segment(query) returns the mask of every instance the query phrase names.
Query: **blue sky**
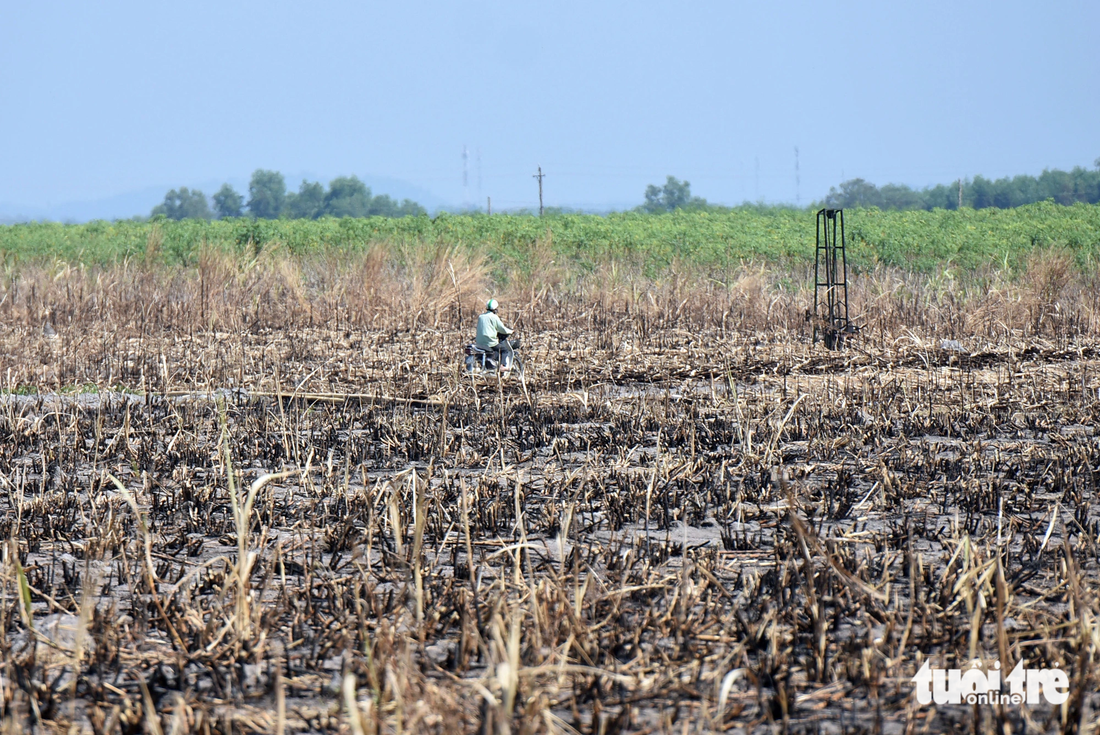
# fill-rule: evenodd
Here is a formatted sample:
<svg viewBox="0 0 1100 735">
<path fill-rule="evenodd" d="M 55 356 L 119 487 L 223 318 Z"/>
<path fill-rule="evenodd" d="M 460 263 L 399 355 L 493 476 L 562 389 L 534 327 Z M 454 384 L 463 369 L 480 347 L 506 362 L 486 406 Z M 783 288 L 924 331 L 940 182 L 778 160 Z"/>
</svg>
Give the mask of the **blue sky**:
<svg viewBox="0 0 1100 735">
<path fill-rule="evenodd" d="M 9 2 L 1 10 L 5 31 L 0 50 L 0 202 L 30 210 L 69 201 L 100 200 L 135 192 L 245 180 L 256 167 L 281 170 L 295 189 L 304 174 L 325 181 L 339 174 L 402 182 L 442 203 L 481 203 L 491 195 L 495 209 L 537 205 L 536 165 L 544 167 L 547 205 L 621 207 L 641 202 L 644 187 L 671 174 L 691 181 L 694 193 L 725 204 L 754 200 L 809 203 L 846 177 L 923 186 L 978 174 L 995 177 L 1092 164 L 1100 155 L 1100 2 L 966 2 L 401 2 Z M 468 184 L 462 187 L 462 146 L 468 148 Z"/>
</svg>

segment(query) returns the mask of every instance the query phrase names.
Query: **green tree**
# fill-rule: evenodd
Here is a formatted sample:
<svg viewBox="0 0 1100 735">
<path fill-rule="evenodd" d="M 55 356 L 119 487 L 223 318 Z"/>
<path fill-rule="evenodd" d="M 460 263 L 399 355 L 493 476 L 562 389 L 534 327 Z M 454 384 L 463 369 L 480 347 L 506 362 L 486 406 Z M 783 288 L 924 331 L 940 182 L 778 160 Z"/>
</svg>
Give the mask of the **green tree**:
<svg viewBox="0 0 1100 735">
<path fill-rule="evenodd" d="M 887 184 L 879 188 L 880 205 L 883 209 L 906 210 L 923 209 L 924 201 L 920 193 L 903 184 Z"/>
<path fill-rule="evenodd" d="M 243 197 L 231 187 L 227 182 L 213 195 L 213 199 L 215 212 L 219 218 L 236 217 L 242 216 L 242 211 L 244 204 Z"/>
<path fill-rule="evenodd" d="M 323 214 L 335 217 L 367 217 L 370 213 L 371 192 L 355 175 L 350 177 L 338 177 L 330 182 L 328 193 L 324 196 Z"/>
<path fill-rule="evenodd" d="M 881 194 L 875 185 L 861 178 L 856 178 L 841 182 L 839 189 L 832 187 L 825 199 L 826 207 L 845 209 L 867 207 L 881 207 L 883 203 Z"/>
<path fill-rule="evenodd" d="M 319 182 L 310 182 L 303 180 L 297 193 L 288 194 L 285 208 L 290 217 L 296 219 L 315 219 L 322 215 L 325 197 L 325 190 Z"/>
<path fill-rule="evenodd" d="M 369 203 L 368 211 L 370 216 L 399 217 L 400 205 L 389 196 L 384 194 L 377 196 L 372 196 Z"/>
<path fill-rule="evenodd" d="M 279 217 L 283 210 L 286 198 L 286 188 L 284 178 L 280 172 L 258 169 L 252 175 L 249 187 L 249 196 L 248 208 L 253 217 L 266 219 L 275 219 Z"/>
<path fill-rule="evenodd" d="M 153 208 L 151 216 L 162 215 L 174 220 L 189 219 L 211 219 L 211 214 L 208 202 L 204 194 L 198 190 L 190 190 L 186 187 L 182 187 L 178 190 L 170 190 L 166 195 L 163 203 Z"/>
<path fill-rule="evenodd" d="M 1074 173 L 1080 173 L 1078 178 L 1080 194 L 1079 199 L 1090 203 L 1100 203 L 1100 165 L 1098 165 L 1098 169 L 1094 171 L 1090 171 L 1083 168 L 1075 168 Z"/>
<path fill-rule="evenodd" d="M 1073 179 L 1070 173 L 1058 170 L 1044 170 L 1039 177 L 1040 186 L 1044 189 L 1044 194 L 1049 198 L 1053 198 L 1058 204 L 1067 205 L 1071 204 L 1076 200 Z"/>
<path fill-rule="evenodd" d="M 416 202 L 410 199 L 406 198 L 400 204 L 397 208 L 396 213 L 391 216 L 398 217 L 407 217 L 427 215 L 427 210 Z"/>
<path fill-rule="evenodd" d="M 651 184 L 647 186 L 644 194 L 645 201 L 641 208 L 644 212 L 653 213 L 671 212 L 680 209 L 704 209 L 708 208 L 707 200 L 697 197 L 691 197 L 690 182 L 685 180 L 681 181 L 670 175 L 662 187 Z"/>
<path fill-rule="evenodd" d="M 371 197 L 369 203 L 368 212 L 369 216 L 380 216 L 392 218 L 396 218 L 426 214 L 426 210 L 414 201 L 406 199 L 399 202 L 384 194 Z"/>
<path fill-rule="evenodd" d="M 969 186 L 964 191 L 964 203 L 969 202 L 974 209 L 980 209 L 994 206 L 994 189 L 993 182 L 980 175 L 974 177 Z"/>
<path fill-rule="evenodd" d="M 924 189 L 920 194 L 922 203 L 921 208 L 926 210 L 939 209 L 953 210 L 958 208 L 958 181 L 949 185 L 940 184 L 933 187 Z"/>
<path fill-rule="evenodd" d="M 1032 176 L 1020 175 L 1008 180 L 1005 192 L 1001 194 L 996 205 L 1001 208 L 1015 207 L 1036 202 L 1042 199 L 1037 178 Z"/>
</svg>

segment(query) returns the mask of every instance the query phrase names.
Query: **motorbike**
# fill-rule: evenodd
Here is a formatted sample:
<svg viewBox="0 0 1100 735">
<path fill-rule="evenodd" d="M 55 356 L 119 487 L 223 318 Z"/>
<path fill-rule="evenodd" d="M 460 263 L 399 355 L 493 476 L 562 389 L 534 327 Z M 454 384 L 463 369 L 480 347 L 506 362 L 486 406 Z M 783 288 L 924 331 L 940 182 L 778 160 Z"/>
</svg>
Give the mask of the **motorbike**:
<svg viewBox="0 0 1100 735">
<path fill-rule="evenodd" d="M 480 375 L 497 374 L 502 376 L 512 374 L 522 375 L 524 370 L 523 362 L 518 353 L 520 349 L 519 339 L 506 339 L 506 335 L 498 335 L 501 341 L 499 348 L 486 349 L 474 344 L 466 344 L 464 351 L 464 364 L 466 373 L 473 375 Z"/>
</svg>

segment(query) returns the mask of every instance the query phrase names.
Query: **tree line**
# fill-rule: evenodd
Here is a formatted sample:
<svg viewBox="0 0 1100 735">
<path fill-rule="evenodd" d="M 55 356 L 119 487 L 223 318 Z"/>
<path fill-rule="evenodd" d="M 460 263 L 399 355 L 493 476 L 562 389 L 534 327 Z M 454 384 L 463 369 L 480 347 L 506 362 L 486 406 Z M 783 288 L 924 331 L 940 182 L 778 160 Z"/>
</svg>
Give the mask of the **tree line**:
<svg viewBox="0 0 1100 735">
<path fill-rule="evenodd" d="M 851 179 L 831 188 L 822 206 L 838 208 L 876 207 L 886 210 L 912 210 L 957 209 L 961 206 L 975 209 L 994 208 L 1005 209 L 1047 200 L 1063 205 L 1069 205 L 1079 202 L 1094 204 L 1100 203 L 1100 159 L 1096 159 L 1095 169 L 1076 167 L 1069 171 L 1046 169 L 1038 176 L 1022 175 L 991 180 L 981 176 L 917 190 L 903 184 L 889 184 L 879 187 L 861 178 Z"/>
<path fill-rule="evenodd" d="M 1055 169 L 1044 170 L 1039 176 L 1022 175 L 992 180 L 979 176 L 917 190 L 903 184 L 887 184 L 880 187 L 861 178 L 850 179 L 831 189 L 824 200 L 811 205 L 811 210 L 823 207 L 852 209 L 875 207 L 885 210 L 910 210 L 957 209 L 961 206 L 975 209 L 994 208 L 1006 209 L 1051 199 L 1062 206 L 1080 202 L 1094 204 L 1100 203 L 1100 159 L 1096 159 L 1094 170 L 1077 166 L 1068 172 Z M 662 213 L 676 211 L 729 211 L 730 207 L 708 203 L 706 199 L 692 195 L 689 182 L 668 175 L 664 186 L 648 185 L 644 193 L 644 202 L 634 210 L 649 213 Z M 786 208 L 790 205 L 768 205 L 745 203 L 736 209 Z"/>
<path fill-rule="evenodd" d="M 260 169 L 251 174 L 247 200 L 226 183 L 209 200 L 203 192 L 185 187 L 168 191 L 163 202 L 152 209 L 152 216 L 162 215 L 170 219 L 207 219 L 249 216 L 262 219 L 316 219 L 322 217 L 401 217 L 427 214 L 423 207 L 408 198 L 399 202 L 386 195 L 374 196 L 369 188 L 355 176 L 334 178 L 326 189 L 318 182 L 302 181 L 297 192 L 288 191 L 282 173 Z M 831 189 L 822 202 L 815 203 L 810 207 L 857 208 L 877 207 L 884 210 L 921 210 L 995 207 L 1005 209 L 1050 199 L 1065 206 L 1078 202 L 1100 204 L 1100 159 L 1096 159 L 1094 170 L 1076 166 L 1070 172 L 1047 168 L 1039 176 L 1021 175 L 992 180 L 979 176 L 917 190 L 903 184 L 887 184 L 880 187 L 861 178 L 850 179 Z M 691 193 L 690 182 L 669 175 L 662 186 L 650 184 L 644 192 L 644 201 L 635 211 L 654 213 L 678 211 L 729 211 L 730 207 L 712 204 Z M 739 208 L 758 208 L 764 205 L 746 203 Z"/>
<path fill-rule="evenodd" d="M 402 217 L 426 214 L 426 209 L 408 198 L 399 202 L 386 194 L 374 196 L 367 186 L 355 176 L 334 178 L 326 190 L 320 183 L 303 180 L 297 192 L 288 191 L 282 173 L 260 169 L 251 174 L 247 200 L 226 182 L 209 200 L 201 190 L 184 188 L 170 190 L 162 203 L 153 208 L 151 216 L 161 215 L 174 220 L 223 218 L 249 216 L 262 219 L 315 219 L 326 216 L 339 217 Z"/>
</svg>

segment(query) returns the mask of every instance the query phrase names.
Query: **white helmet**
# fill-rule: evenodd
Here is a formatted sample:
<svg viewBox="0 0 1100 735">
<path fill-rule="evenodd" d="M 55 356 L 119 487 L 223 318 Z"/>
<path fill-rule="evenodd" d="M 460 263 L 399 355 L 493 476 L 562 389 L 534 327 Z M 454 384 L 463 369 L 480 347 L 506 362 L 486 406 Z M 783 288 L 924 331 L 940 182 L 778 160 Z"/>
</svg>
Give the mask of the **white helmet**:
<svg viewBox="0 0 1100 735">
<path fill-rule="evenodd" d="M 499 305 L 496 299 L 491 299 L 487 302 L 486 307 L 487 311 L 493 312 L 497 311 Z"/>
</svg>

